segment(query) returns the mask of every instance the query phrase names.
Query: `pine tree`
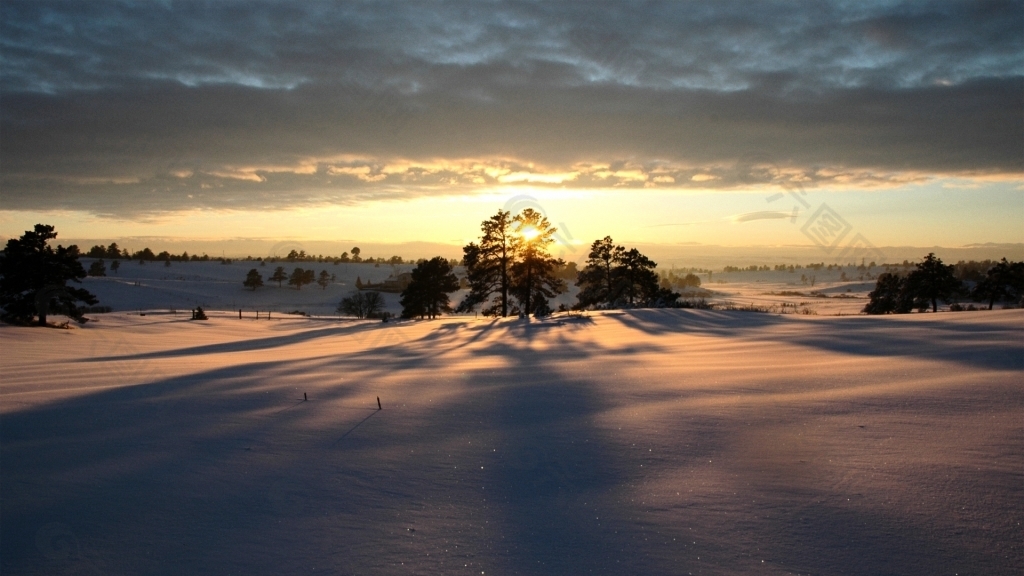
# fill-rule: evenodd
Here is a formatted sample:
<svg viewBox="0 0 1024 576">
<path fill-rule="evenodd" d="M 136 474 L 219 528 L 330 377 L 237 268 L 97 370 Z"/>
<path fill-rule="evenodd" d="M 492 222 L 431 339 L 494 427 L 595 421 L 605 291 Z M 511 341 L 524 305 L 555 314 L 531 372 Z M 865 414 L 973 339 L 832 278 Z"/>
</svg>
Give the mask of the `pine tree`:
<svg viewBox="0 0 1024 576">
<path fill-rule="evenodd" d="M 988 309 L 991 310 L 996 301 L 1008 298 L 1013 299 L 1020 299 L 1024 294 L 1024 262 L 1010 262 L 1005 258 L 988 269 L 986 276 L 979 281 L 971 294 L 978 300 L 988 300 Z"/>
<path fill-rule="evenodd" d="M 426 261 L 420 262 L 412 272 L 412 279 L 401 295 L 402 318 L 425 317 L 432 319 L 438 316 L 443 312 L 451 312 L 448 294 L 459 289 L 459 282 L 449 262 L 441 256 Z"/>
<path fill-rule="evenodd" d="M 263 280 L 261 275 L 256 268 L 252 268 L 248 273 L 243 285 L 250 288 L 254 291 L 259 287 L 263 286 Z"/>
<path fill-rule="evenodd" d="M 288 278 L 289 285 L 293 285 L 300 290 L 303 285 L 310 284 L 315 281 L 315 273 L 313 269 L 307 270 L 297 267 Z"/>
<path fill-rule="evenodd" d="M 649 303 L 656 297 L 659 289 L 658 277 L 654 271 L 657 264 L 635 249 L 624 250 L 617 258 L 618 265 L 615 271 L 615 289 L 620 299 L 631 307 L 641 303 Z"/>
<path fill-rule="evenodd" d="M 101 258 L 91 263 L 87 274 L 90 276 L 97 277 L 106 276 L 106 267 L 104 262 Z"/>
<path fill-rule="evenodd" d="M 585 268 L 578 273 L 576 284 L 580 289 L 578 296 L 579 306 L 583 308 L 592 307 L 612 307 L 618 297 L 615 280 L 617 263 L 624 251 L 623 247 L 614 245 L 612 238 L 607 236 L 603 239 L 593 241 Z"/>
<path fill-rule="evenodd" d="M 27 231 L 20 239 L 9 239 L 0 256 L 0 304 L 5 319 L 17 322 L 29 322 L 38 314 L 38 325 L 45 326 L 48 312 L 52 311 L 82 321 L 82 312 L 76 303 L 97 304 L 97 298 L 84 289 L 67 286 L 68 281 L 79 283 L 87 274 L 79 261 L 79 248 L 75 245 L 64 247 L 59 245 L 55 251 L 47 242 L 57 237 L 53 226 L 37 224 L 32 231 Z"/>
<path fill-rule="evenodd" d="M 558 269 L 565 263 L 548 255 L 548 247 L 554 242 L 553 237 L 556 230 L 543 215 L 529 207 L 513 219 L 514 229 L 519 238 L 514 262 L 510 269 L 511 273 L 510 291 L 518 302 L 523 313 L 543 315 L 550 310 L 548 299 L 565 291 L 565 284 L 556 274 Z"/>
<path fill-rule="evenodd" d="M 273 275 L 268 279 L 271 281 L 277 281 L 279 284 L 279 288 L 284 280 L 288 280 L 288 276 L 283 266 L 279 266 L 275 268 Z"/>
<path fill-rule="evenodd" d="M 869 302 L 862 311 L 868 314 L 880 314 L 909 313 L 913 308 L 913 300 L 907 292 L 905 279 L 893 273 L 881 273 L 877 279 L 875 289 L 868 294 Z"/>
<path fill-rule="evenodd" d="M 511 282 L 511 271 L 519 245 L 520 238 L 514 233 L 512 217 L 508 211 L 499 210 L 496 214 L 481 224 L 482 237 L 479 244 L 471 243 L 464 247 L 464 264 L 467 269 L 467 276 L 470 292 L 459 305 L 458 311 L 471 311 L 479 304 L 491 304 L 483 310 L 484 314 L 507 316 L 509 312 L 509 293 Z"/>
<path fill-rule="evenodd" d="M 580 288 L 577 308 L 626 306 L 671 307 L 676 305 L 680 294 L 660 285 L 659 276 L 655 271 L 657 264 L 634 248 L 628 249 L 615 245 L 610 237 L 593 242 L 586 266 L 577 276 L 577 284 Z"/>
<path fill-rule="evenodd" d="M 916 269 L 909 274 L 906 279 L 906 289 L 914 298 L 919 305 L 919 309 L 926 308 L 930 302 L 933 312 L 937 311 L 937 300 L 948 301 L 962 289 L 962 283 L 954 276 L 954 267 L 950 265 L 945 265 L 933 253 L 929 253 L 922 262 L 916 265 Z"/>
<path fill-rule="evenodd" d="M 326 270 L 322 270 L 317 280 L 317 284 L 321 286 L 322 290 L 325 290 L 330 283 L 332 279 L 332 275 L 327 272 Z"/>
<path fill-rule="evenodd" d="M 111 264 L 110 268 L 116 275 L 119 268 L 120 268 L 120 264 L 119 260 L 114 260 Z"/>
</svg>

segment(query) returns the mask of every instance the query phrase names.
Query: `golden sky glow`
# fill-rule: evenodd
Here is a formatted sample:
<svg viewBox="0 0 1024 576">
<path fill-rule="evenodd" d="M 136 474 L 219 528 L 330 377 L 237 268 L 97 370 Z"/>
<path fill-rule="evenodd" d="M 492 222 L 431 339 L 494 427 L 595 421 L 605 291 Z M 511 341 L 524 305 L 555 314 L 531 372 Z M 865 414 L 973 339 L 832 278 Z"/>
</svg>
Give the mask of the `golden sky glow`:
<svg viewBox="0 0 1024 576">
<path fill-rule="evenodd" d="M 215 2 L 200 16 L 185 5 L 86 3 L 37 4 L 12 1 L 0 4 L 0 134 L 0 237 L 15 237 L 39 221 L 55 225 L 62 238 L 97 239 L 150 237 L 181 241 L 290 238 L 297 241 L 430 242 L 458 246 L 477 236 L 480 222 L 502 207 L 535 207 L 558 227 L 562 246 L 584 245 L 605 235 L 631 242 L 736 246 L 818 245 L 821 222 L 833 223 L 838 240 L 878 246 L 947 246 L 1024 242 L 1024 105 L 1022 5 L 1012 2 L 990 9 L 978 4 L 834 4 L 826 11 L 803 6 L 717 2 L 698 10 L 690 3 L 592 5 L 574 2 L 287 4 L 290 25 L 281 27 L 272 2 L 236 10 Z"/>
</svg>

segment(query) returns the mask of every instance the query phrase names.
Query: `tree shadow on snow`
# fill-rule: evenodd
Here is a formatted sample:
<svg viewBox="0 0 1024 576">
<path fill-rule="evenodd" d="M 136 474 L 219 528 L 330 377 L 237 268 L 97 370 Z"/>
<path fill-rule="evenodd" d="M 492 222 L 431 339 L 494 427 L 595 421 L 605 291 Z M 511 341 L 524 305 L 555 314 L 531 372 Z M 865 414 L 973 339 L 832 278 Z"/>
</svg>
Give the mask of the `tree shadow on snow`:
<svg viewBox="0 0 1024 576">
<path fill-rule="evenodd" d="M 1004 328 L 980 323 L 965 323 L 947 315 L 914 315 L 913 322 L 897 317 L 854 317 L 830 319 L 809 318 L 753 312 L 670 310 L 632 310 L 609 317 L 628 327 L 652 335 L 683 334 L 740 337 L 763 341 L 787 343 L 845 354 L 869 357 L 897 357 L 902 356 L 962 364 L 966 366 L 1010 370 L 1024 370 L 1024 356 L 1020 342 Z"/>
</svg>

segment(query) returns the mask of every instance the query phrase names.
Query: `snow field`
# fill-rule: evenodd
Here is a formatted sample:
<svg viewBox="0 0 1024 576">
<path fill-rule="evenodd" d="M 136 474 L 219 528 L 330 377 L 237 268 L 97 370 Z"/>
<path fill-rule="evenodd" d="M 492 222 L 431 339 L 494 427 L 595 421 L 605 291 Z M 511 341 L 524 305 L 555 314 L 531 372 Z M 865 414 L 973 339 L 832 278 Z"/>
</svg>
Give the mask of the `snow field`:
<svg viewBox="0 0 1024 576">
<path fill-rule="evenodd" d="M 687 310 L 645 310 L 526 321 L 463 318 L 387 323 L 290 318 L 260 322 L 224 311 L 201 323 L 150 310 L 146 316 L 112 313 L 71 331 L 1 326 L 0 437 L 0 572 L 14 574 L 132 573 L 525 574 L 1015 574 L 1023 566 L 1024 454 L 1024 313 L 1018 310 L 849 318 Z"/>
</svg>

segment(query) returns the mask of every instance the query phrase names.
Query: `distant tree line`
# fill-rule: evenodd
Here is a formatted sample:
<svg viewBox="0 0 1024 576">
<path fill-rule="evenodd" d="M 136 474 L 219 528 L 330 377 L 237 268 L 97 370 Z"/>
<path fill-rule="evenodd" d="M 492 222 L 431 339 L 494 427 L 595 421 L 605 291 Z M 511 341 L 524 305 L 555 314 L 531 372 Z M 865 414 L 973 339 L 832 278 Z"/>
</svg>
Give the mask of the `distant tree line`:
<svg viewBox="0 0 1024 576">
<path fill-rule="evenodd" d="M 449 294 L 465 287 L 469 291 L 456 310 L 469 313 L 479 307 L 487 315 L 532 314 L 541 316 L 551 312 L 550 299 L 565 292 L 568 280 L 580 287 L 576 309 L 684 306 L 674 288 L 700 287 L 699 269 L 658 274 L 655 263 L 636 249 L 616 245 L 610 237 L 594 241 L 582 270 L 549 254 L 556 230 L 541 213 L 528 208 L 517 215 L 502 210 L 481 224 L 481 238 L 463 247 L 466 277 L 460 280 L 454 272 L 460 262 L 439 256 L 419 260 L 401 297 L 404 318 L 433 318 L 452 311 Z M 78 283 L 86 276 L 104 276 L 106 271 L 105 259 L 112 259 L 110 267 L 116 274 L 120 258 L 163 260 L 209 260 L 207 256 L 154 254 L 148 249 L 132 253 L 113 244 L 107 247 L 93 246 L 88 255 L 96 259 L 86 271 L 78 260 L 81 255 L 77 246 L 50 246 L 48 242 L 57 236 L 53 226 L 39 224 L 18 239 L 10 239 L 0 256 L 0 317 L 9 322 L 26 323 L 36 318 L 44 326 L 49 314 L 60 314 L 83 321 L 84 305 L 97 304 L 96 296 L 67 282 Z M 993 308 L 998 301 L 1024 305 L 1024 262 L 1001 261 L 969 261 L 947 266 L 931 252 L 920 263 L 884 264 L 864 311 L 870 314 L 904 313 L 938 309 L 939 301 L 957 306 L 960 299 L 969 298 Z M 380 292 L 356 291 L 342 300 L 337 310 L 362 318 L 384 316 L 384 300 Z M 286 281 L 297 289 L 315 282 L 323 289 L 336 279 L 334 274 L 296 267 L 289 273 L 279 265 L 267 280 L 281 284 Z M 250 269 L 242 284 L 255 292 L 265 281 L 258 268 Z M 822 263 L 806 266 L 813 271 L 827 267 Z M 795 267 L 779 265 L 774 270 L 794 271 Z M 361 261 L 359 248 L 353 248 L 353 256 Z M 862 262 L 857 269 L 875 268 Z M 293 251 L 297 262 L 305 255 Z M 749 267 L 763 271 L 767 266 Z"/>
<path fill-rule="evenodd" d="M 979 267 L 962 262 L 957 266 L 944 264 L 934 253 L 929 253 L 914 269 L 904 274 L 897 272 L 884 272 L 878 276 L 875 288 L 869 295 L 869 302 L 863 310 L 869 314 L 901 314 L 916 310 L 923 312 L 929 309 L 936 312 L 940 301 L 960 308 L 958 301 L 967 298 L 986 303 L 990 311 L 996 302 L 1005 301 L 1020 303 L 1024 297 L 1024 262 L 1012 262 L 1005 259 L 994 263 L 989 261 L 983 275 Z M 968 282 L 974 283 L 972 288 Z"/>
<path fill-rule="evenodd" d="M 360 247 L 352 247 L 351 253 L 347 251 L 338 256 L 331 256 L 307 254 L 304 250 L 292 250 L 285 256 L 256 257 L 247 256 L 238 260 L 249 262 L 271 263 L 286 262 L 311 262 L 335 264 L 346 263 L 386 264 L 390 265 L 417 264 L 428 259 L 422 258 L 414 260 L 395 255 L 389 258 L 377 257 L 362 257 Z M 106 247 L 98 245 L 93 246 L 84 256 L 91 258 L 116 260 L 120 259 L 144 262 L 156 261 L 171 262 L 180 262 L 195 261 L 202 262 L 215 261 L 229 264 L 232 259 L 221 257 L 213 258 L 206 254 L 190 254 L 186 251 L 181 254 L 172 254 L 167 251 L 156 253 L 148 247 L 134 252 L 120 248 L 116 242 Z M 462 265 L 460 260 L 454 259 L 448 261 L 453 266 Z"/>
<path fill-rule="evenodd" d="M 289 285 L 299 290 L 305 285 L 316 283 L 323 289 L 336 280 L 336 275 L 323 270 L 317 276 L 313 269 L 294 268 L 290 275 L 283 266 L 277 266 L 268 280 L 277 281 L 280 288 L 282 282 L 287 280 Z M 254 291 L 258 288 L 263 286 L 263 278 L 258 269 L 254 268 L 248 272 L 242 285 Z"/>
</svg>

